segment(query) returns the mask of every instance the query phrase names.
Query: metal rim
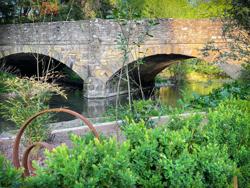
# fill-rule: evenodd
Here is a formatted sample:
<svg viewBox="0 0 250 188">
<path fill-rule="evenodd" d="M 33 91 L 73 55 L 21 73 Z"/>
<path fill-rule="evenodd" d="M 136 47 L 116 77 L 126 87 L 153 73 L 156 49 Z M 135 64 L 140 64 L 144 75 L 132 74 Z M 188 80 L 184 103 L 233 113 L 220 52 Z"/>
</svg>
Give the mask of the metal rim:
<svg viewBox="0 0 250 188">
<path fill-rule="evenodd" d="M 45 113 L 56 112 L 61 112 L 69 114 L 81 120 L 86 124 L 97 139 L 99 140 L 99 135 L 96 130 L 92 123 L 85 117 L 82 115 L 76 112 L 69 109 L 61 108 L 56 108 L 52 109 L 47 109 L 39 112 L 28 119 L 22 126 L 19 130 L 16 136 L 13 147 L 13 163 L 16 168 L 20 168 L 21 167 L 19 159 L 19 147 L 21 139 L 22 136 L 25 130 L 30 123 L 39 116 L 45 114 Z M 33 144 L 29 146 L 25 153 L 22 164 L 23 164 L 25 174 L 29 174 L 29 167 L 27 166 L 31 166 L 33 165 L 28 165 L 29 155 L 30 152 L 37 144 L 43 147 L 46 147 L 50 148 L 49 144 L 42 142 L 38 142 L 40 143 Z"/>
<path fill-rule="evenodd" d="M 23 153 L 22 165 L 24 168 L 24 176 L 29 176 L 31 171 L 32 172 L 36 170 L 35 169 L 32 165 L 32 161 L 30 159 L 30 153 L 34 147 L 35 148 L 36 146 L 40 146 L 39 147 L 48 149 L 50 152 L 53 148 L 53 146 L 45 142 L 38 142 L 36 143 L 35 143 L 31 145 L 25 150 L 24 155 Z"/>
</svg>

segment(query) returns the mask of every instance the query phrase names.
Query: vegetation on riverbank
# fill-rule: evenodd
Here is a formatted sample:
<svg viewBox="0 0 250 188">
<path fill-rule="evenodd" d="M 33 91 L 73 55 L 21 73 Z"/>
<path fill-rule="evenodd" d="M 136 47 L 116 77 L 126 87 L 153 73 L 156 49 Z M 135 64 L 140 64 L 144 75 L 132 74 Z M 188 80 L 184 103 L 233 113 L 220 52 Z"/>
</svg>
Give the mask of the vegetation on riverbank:
<svg viewBox="0 0 250 188">
<path fill-rule="evenodd" d="M 14 77 L 9 74 L 5 72 L 0 71 L 0 95 L 6 94 L 8 91 L 7 86 L 6 88 L 5 82 L 7 79 L 11 79 Z"/>
<path fill-rule="evenodd" d="M 233 176 L 237 176 L 239 187 L 250 187 L 250 115 L 249 54 L 249 47 L 241 49 L 240 58 L 246 59 L 245 69 L 240 80 L 227 84 L 205 96 L 194 96 L 194 98 L 184 98 L 176 109 L 166 108 L 159 103 L 151 101 L 137 101 L 125 107 L 116 107 L 115 118 L 121 118 L 124 122 L 122 132 L 126 139 L 122 142 L 112 138 L 102 138 L 98 140 L 91 135 L 81 137 L 74 135 L 70 136 L 73 144 L 71 148 L 63 144 L 54 149 L 50 152 L 46 151 L 44 165 L 40 166 L 35 162 L 36 175 L 26 178 L 22 178 L 22 169 L 17 170 L 6 160 L 0 155 L 0 187 L 23 187 L 27 188 L 46 187 L 132 187 L 232 187 Z M 58 92 L 45 83 L 41 83 L 31 79 L 11 79 L 8 75 L 4 75 L 5 82 L 2 92 L 13 92 L 17 96 L 8 99 L 7 103 L 2 104 L 3 114 L 17 123 L 18 125 L 30 115 L 44 108 L 51 95 L 51 91 Z M 249 1 L 235 0 L 232 14 L 241 19 L 239 24 L 243 24 L 243 28 L 249 29 L 249 19 L 245 19 L 245 15 L 249 17 Z M 149 117 L 162 115 L 166 113 L 173 113 L 171 120 L 158 127 L 153 126 Z M 191 110 L 207 111 L 204 115 L 199 114 L 186 118 L 178 117 L 178 112 L 189 111 Z M 29 135 L 29 142 L 40 140 L 44 133 L 36 135 L 38 131 Z M 50 116 L 45 118 L 45 122 L 49 120 Z M 178 75 L 184 73 L 176 71 Z M 36 127 L 40 128 L 40 121 Z M 180 71 L 180 66 L 175 68 Z M 233 54 L 225 54 L 229 57 Z M 34 139 L 34 135 L 39 136 Z M 145 2 L 154 2 L 153 0 Z"/>
<path fill-rule="evenodd" d="M 219 104 L 213 111 L 209 111 L 206 122 L 202 121 L 203 116 L 197 115 L 184 119 L 176 117 L 168 123 L 159 127 L 153 128 L 148 128 L 142 120 L 138 123 L 132 122 L 123 128 L 123 132 L 127 140 L 121 143 L 111 138 L 103 138 L 99 141 L 91 136 L 84 137 L 72 136 L 73 147 L 69 148 L 64 145 L 59 146 L 51 152 L 46 152 L 45 166 L 40 167 L 36 164 L 36 175 L 23 180 L 20 178 L 17 182 L 21 182 L 20 187 L 77 187 L 92 186 L 107 187 L 111 185 L 117 187 L 132 187 L 136 186 L 149 187 L 153 186 L 162 187 L 182 186 L 189 187 L 227 187 L 232 185 L 233 176 L 237 176 L 239 181 L 239 187 L 248 187 L 250 180 L 249 167 L 250 163 L 249 159 L 250 151 L 249 143 L 250 119 L 249 101 L 230 99 Z M 6 173 L 13 172 L 15 177 L 19 177 L 20 173 L 9 167 L 7 172 L 2 170 L 5 166 L 2 163 L 1 171 Z M 13 176 L 5 176 L 6 178 L 4 182 L 0 181 L 0 185 L 6 182 L 11 185 L 12 181 L 7 178 Z"/>
<path fill-rule="evenodd" d="M 7 188 L 21 187 L 21 185 L 23 185 L 22 173 L 22 169 L 18 169 L 14 168 L 11 162 L 4 158 L 4 156 L 0 154 L 0 187 Z"/>
<path fill-rule="evenodd" d="M 157 75 L 155 79 L 156 84 L 158 83 L 162 83 L 167 80 L 169 81 L 173 84 L 181 84 L 185 82 L 192 81 L 196 81 L 198 82 L 203 81 L 207 81 L 213 79 L 225 79 L 229 77 L 219 68 L 219 67 L 214 64 L 206 62 L 202 60 L 195 58 L 197 59 L 189 59 L 177 62 L 174 63 Z"/>
<path fill-rule="evenodd" d="M 223 13 L 225 9 L 229 7 L 230 3 L 228 1 L 224 0 L 213 0 L 209 1 L 193 0 L 180 0 L 176 1 L 168 0 L 136 0 L 138 1 L 129 0 L 128 3 L 132 5 L 130 6 L 135 9 L 135 12 L 138 12 L 142 17 L 149 18 L 175 18 L 194 19 L 203 18 L 220 17 Z"/>
<path fill-rule="evenodd" d="M 131 123 L 131 121 L 139 122 L 142 118 L 148 126 L 154 126 L 153 121 L 149 118 L 155 116 L 157 117 L 167 115 L 178 114 L 188 112 L 207 111 L 211 108 L 217 107 L 220 103 L 229 98 L 234 99 L 239 99 L 248 101 L 250 98 L 250 87 L 249 83 L 245 83 L 239 80 L 237 81 L 222 84 L 222 86 L 217 89 L 213 89 L 209 94 L 204 95 L 200 95 L 196 93 L 190 94 L 189 89 L 183 90 L 182 98 L 178 100 L 176 106 L 170 106 L 164 103 L 160 100 L 154 100 L 150 99 L 144 100 L 133 100 L 131 108 L 128 104 L 118 106 L 110 107 L 107 111 L 103 116 L 102 121 L 110 121 L 121 120 L 125 123 Z"/>
<path fill-rule="evenodd" d="M 132 122 L 140 122 L 142 119 L 148 127 L 153 127 L 154 123 L 151 119 L 151 117 L 158 116 L 167 115 L 169 111 L 170 112 L 171 107 L 164 105 L 159 101 L 150 100 L 150 99 L 148 100 L 135 100 L 132 102 L 131 109 L 129 105 L 130 104 L 125 105 L 121 105 L 117 107 L 110 107 L 105 113 L 103 118 L 102 121 L 109 121 L 122 120 L 124 124 L 129 124 Z"/>
<path fill-rule="evenodd" d="M 211 93 L 208 95 L 204 96 L 194 95 L 193 99 L 191 99 L 188 103 L 186 100 L 186 107 L 191 108 L 199 109 L 204 110 L 218 106 L 218 104 L 222 101 L 227 99 L 232 98 L 240 99 L 248 101 L 250 100 L 250 87 L 249 83 L 244 83 L 244 84 L 239 81 L 235 81 L 235 82 L 225 84 L 220 88 L 215 90 Z"/>
<path fill-rule="evenodd" d="M 0 73 L 1 85 L 1 94 L 5 94 L 8 95 L 7 99 L 0 102 L 0 114 L 4 119 L 14 122 L 17 128 L 18 128 L 30 117 L 36 113 L 49 108 L 48 103 L 53 94 L 57 94 L 66 97 L 62 89 L 56 85 L 36 80 L 33 78 L 22 78 L 15 77 L 6 73 Z M 38 118 L 28 127 L 24 134 L 26 143 L 28 144 L 39 141 L 43 141 L 47 139 L 49 135 L 49 130 L 48 123 L 52 121 L 52 115 L 47 114 Z"/>
</svg>

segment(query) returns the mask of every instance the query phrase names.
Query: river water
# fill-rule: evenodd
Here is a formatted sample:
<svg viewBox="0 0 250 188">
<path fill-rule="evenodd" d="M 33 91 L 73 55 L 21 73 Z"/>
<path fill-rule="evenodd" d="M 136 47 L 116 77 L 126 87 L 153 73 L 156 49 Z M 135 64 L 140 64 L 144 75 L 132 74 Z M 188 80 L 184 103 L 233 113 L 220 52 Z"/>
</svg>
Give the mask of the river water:
<svg viewBox="0 0 250 188">
<path fill-rule="evenodd" d="M 179 86 L 169 85 L 167 86 L 156 87 L 150 92 L 145 92 L 148 99 L 150 97 L 155 100 L 155 99 L 160 100 L 164 104 L 174 107 L 176 106 L 179 99 L 183 99 L 184 95 L 187 97 L 191 97 L 195 93 L 201 95 L 205 95 L 210 93 L 214 89 L 221 87 L 226 80 L 212 80 L 214 81 L 200 82 L 189 82 Z M 50 107 L 66 107 L 81 113 L 85 116 L 91 118 L 102 117 L 106 110 L 112 106 L 115 106 L 116 102 L 116 97 L 113 97 L 105 99 L 96 99 L 92 100 L 81 97 L 83 96 L 82 91 L 76 90 L 74 91 L 67 92 L 67 100 L 57 96 L 53 97 L 50 103 Z M 119 101 L 122 106 L 128 104 L 128 95 L 119 95 Z M 72 119 L 72 118 L 64 114 L 59 116 L 59 120 L 63 121 Z M 140 99 L 140 93 L 136 93 L 132 95 L 134 100 Z"/>
<path fill-rule="evenodd" d="M 83 94 L 81 90 L 70 90 L 66 92 L 67 96 L 67 100 L 59 96 L 53 96 L 50 102 L 50 107 L 52 108 L 65 107 L 71 109 L 80 113 L 87 117 L 91 118 L 100 117 L 104 114 L 106 110 L 112 106 L 115 106 L 116 102 L 116 98 L 115 97 L 104 99 L 99 99 L 91 100 L 83 98 Z M 200 82 L 189 82 L 179 86 L 163 86 L 154 88 L 152 93 L 148 94 L 148 98 L 150 96 L 155 99 L 159 99 L 162 103 L 167 105 L 176 106 L 178 100 L 183 98 L 183 94 L 186 97 L 190 97 L 194 93 L 201 95 L 205 95 L 209 93 L 214 89 L 221 87 L 226 80 L 212 80 L 214 81 Z M 3 120 L 0 116 L 0 133 L 8 130 L 15 129 L 15 126 L 10 122 Z M 72 117 L 64 114 L 56 114 L 57 121 L 65 121 L 72 120 Z M 128 95 L 123 95 L 119 97 L 120 104 L 128 104 Z M 140 98 L 139 95 L 134 94 L 134 98 L 136 99 Z"/>
</svg>

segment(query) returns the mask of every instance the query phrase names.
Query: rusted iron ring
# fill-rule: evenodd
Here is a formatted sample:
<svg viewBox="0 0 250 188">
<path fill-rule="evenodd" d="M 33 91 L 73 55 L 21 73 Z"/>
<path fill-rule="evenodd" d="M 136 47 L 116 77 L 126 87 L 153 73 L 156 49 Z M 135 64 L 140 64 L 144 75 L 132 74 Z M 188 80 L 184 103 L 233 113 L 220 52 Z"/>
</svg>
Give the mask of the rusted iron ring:
<svg viewBox="0 0 250 188">
<path fill-rule="evenodd" d="M 31 171 L 32 172 L 35 171 L 35 170 L 32 165 L 32 162 L 30 158 L 30 155 L 29 155 L 33 148 L 35 148 L 37 146 L 45 148 L 49 150 L 50 152 L 53 148 L 53 146 L 45 142 L 38 142 L 36 143 L 35 143 L 29 146 L 26 150 L 23 155 L 22 161 L 22 165 L 24 168 L 24 176 L 29 176 Z"/>
<path fill-rule="evenodd" d="M 22 135 L 23 135 L 24 131 L 27 127 L 34 119 L 43 114 L 53 112 L 61 112 L 69 114 L 83 121 L 90 129 L 96 138 L 99 139 L 99 136 L 94 126 L 93 125 L 87 118 L 80 114 L 74 111 L 68 109 L 62 108 L 55 108 L 53 109 L 47 109 L 40 112 L 39 112 L 28 119 L 22 126 L 19 130 L 15 139 L 13 147 L 13 163 L 16 168 L 20 168 L 19 153 L 19 147 Z M 41 142 L 34 144 L 30 145 L 26 151 L 25 151 L 22 162 L 24 169 L 24 175 L 28 175 L 30 174 L 29 171 L 32 170 L 33 167 L 32 166 L 29 162 L 29 154 L 32 149 L 37 145 L 50 149 L 51 149 L 51 146 L 49 144 L 42 142 Z"/>
</svg>

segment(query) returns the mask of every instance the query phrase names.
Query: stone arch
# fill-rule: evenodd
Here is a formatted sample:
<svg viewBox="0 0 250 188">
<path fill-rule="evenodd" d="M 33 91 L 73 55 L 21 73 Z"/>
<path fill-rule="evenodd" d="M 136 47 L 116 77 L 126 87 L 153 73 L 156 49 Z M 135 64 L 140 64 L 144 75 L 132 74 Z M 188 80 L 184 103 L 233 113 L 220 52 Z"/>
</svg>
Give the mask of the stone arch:
<svg viewBox="0 0 250 188">
<path fill-rule="evenodd" d="M 68 74 L 72 75 L 72 72 L 80 77 L 77 83 L 76 81 L 73 82 L 68 82 L 70 81 L 68 76 L 66 77 L 60 78 L 60 82 L 62 79 L 64 83 L 70 83 L 78 87 L 83 87 L 84 81 L 79 74 L 66 64 L 52 57 L 47 56 L 43 54 L 33 53 L 16 53 L 8 55 L 6 54 L 0 58 L 0 65 L 6 66 L 7 69 L 9 65 L 10 66 L 13 67 L 13 70 L 19 70 L 18 73 L 22 76 L 32 77 L 33 76 L 38 76 L 38 71 L 39 73 L 39 77 L 42 77 L 46 75 L 42 73 L 44 70 L 48 70 L 50 74 L 56 71 L 59 72 L 63 71 L 63 75 L 68 75 Z M 38 61 L 39 69 L 37 69 L 37 68 L 37 63 Z"/>
<path fill-rule="evenodd" d="M 138 62 L 138 60 L 131 62 L 128 65 L 129 75 L 131 79 L 131 85 L 142 85 L 143 87 L 152 86 L 154 85 L 154 79 L 157 74 L 161 72 L 161 71 L 175 62 L 179 60 L 183 60 L 187 59 L 194 58 L 193 56 L 189 56 L 178 54 L 157 54 L 149 56 L 142 58 L 141 57 L 142 62 Z M 122 72 L 122 76 L 121 80 L 126 80 L 125 70 L 120 68 L 120 69 L 113 74 L 106 83 L 106 89 L 108 94 L 109 92 L 109 96 L 115 95 L 118 85 L 117 83 L 120 78 Z M 121 82 L 120 86 L 121 90 L 125 91 L 127 87 L 127 83 L 125 82 Z"/>
<path fill-rule="evenodd" d="M 140 84 L 143 86 L 153 86 L 155 76 L 170 65 L 175 62 L 179 60 L 183 60 L 193 58 L 197 58 L 205 61 L 211 63 L 213 63 L 216 58 L 217 54 L 211 54 L 207 57 L 203 56 L 198 48 L 186 49 L 176 48 L 174 47 L 170 48 L 169 46 L 165 48 L 161 46 L 155 47 L 153 48 L 144 48 L 138 49 L 131 52 L 135 54 L 130 55 L 126 65 L 128 65 L 130 72 L 130 76 L 138 82 L 138 76 L 135 75 L 139 75 L 136 71 L 131 71 L 133 69 L 133 65 L 139 60 L 137 59 L 142 59 L 145 63 L 139 66 L 140 71 Z M 117 66 L 116 65 L 116 69 L 112 75 L 108 79 L 106 82 L 106 93 L 109 97 L 115 95 L 118 86 L 117 81 L 121 71 L 121 67 Z M 225 65 L 216 65 L 220 68 L 228 75 L 232 77 L 231 72 L 226 69 L 233 65 L 229 63 Z M 127 87 L 127 83 L 121 83 L 120 87 L 120 91 L 124 89 L 124 94 Z"/>
<path fill-rule="evenodd" d="M 24 45 L 20 47 L 16 46 L 13 48 L 7 49 L 0 51 L 0 59 L 9 58 L 7 57 L 14 56 L 20 54 L 37 54 L 41 56 L 50 58 L 65 65 L 67 67 L 71 69 L 83 80 L 86 80 L 88 76 L 87 73 L 88 71 L 86 66 L 82 66 L 78 65 L 76 61 L 76 57 L 71 55 L 68 55 L 68 53 L 63 53 L 59 50 L 49 48 L 45 46 L 43 48 L 43 46 L 36 49 L 36 48 L 33 49 L 28 47 Z"/>
<path fill-rule="evenodd" d="M 163 61 L 165 60 L 169 62 L 161 62 L 160 65 L 152 64 L 157 66 L 156 67 L 152 66 L 147 70 L 153 71 L 151 70 L 157 71 L 151 75 L 157 74 L 160 66 L 162 66 L 162 70 L 167 67 L 170 62 L 171 65 L 171 61 L 180 59 L 197 58 L 213 64 L 218 56 L 218 54 L 214 52 L 209 54 L 209 56 L 204 56 L 200 50 L 204 48 L 204 44 L 165 44 L 157 45 L 145 44 L 138 47 L 131 46 L 132 50 L 128 57 L 127 64 L 125 65 L 131 65 L 139 59 L 148 59 L 156 57 L 163 57 Z M 116 87 L 115 82 L 110 81 L 115 77 L 113 76 L 118 74 L 122 67 L 121 61 L 122 57 L 121 53 L 120 56 L 117 56 L 118 61 L 112 63 L 107 65 L 107 72 L 112 73 L 109 77 L 106 77 L 106 93 L 110 96 L 114 95 L 115 87 Z M 225 64 L 217 64 L 217 66 L 223 70 L 226 74 L 235 79 L 239 74 L 240 66 L 234 62 L 228 62 Z M 109 68 L 112 67 L 112 70 Z M 109 87 L 112 86 L 113 88 Z M 106 71 L 105 67 L 104 68 Z"/>
</svg>

